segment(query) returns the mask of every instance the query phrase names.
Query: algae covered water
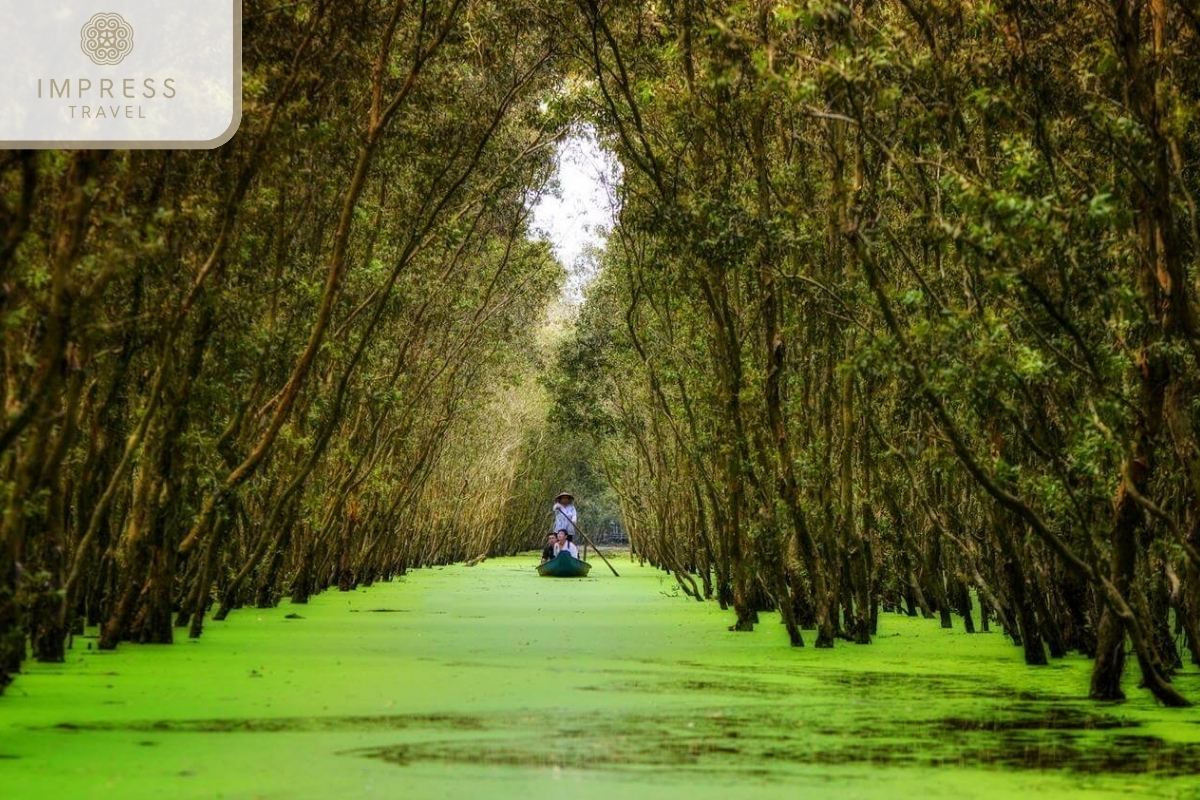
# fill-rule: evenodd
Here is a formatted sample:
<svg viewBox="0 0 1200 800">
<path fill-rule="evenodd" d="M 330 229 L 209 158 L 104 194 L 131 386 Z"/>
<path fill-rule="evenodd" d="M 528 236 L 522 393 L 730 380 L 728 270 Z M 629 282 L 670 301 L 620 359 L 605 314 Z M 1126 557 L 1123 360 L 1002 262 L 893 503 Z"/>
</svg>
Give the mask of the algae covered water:
<svg viewBox="0 0 1200 800">
<path fill-rule="evenodd" d="M 729 632 L 730 615 L 680 595 L 669 575 L 624 563 L 619 580 L 598 569 L 586 580 L 539 579 L 528 557 L 417 571 L 401 580 L 348 593 L 326 592 L 307 605 L 239 611 L 195 641 L 102 652 L 78 637 L 64 665 L 31 664 L 0 701 L 0 786 L 4 797 L 622 797 L 1001 797 L 1018 795 L 1200 797 L 1200 719 L 1194 711 L 1161 709 L 1130 683 L 1130 702 L 1110 705 L 1084 702 L 1091 663 L 1078 655 L 1029 669 L 1004 635 L 943 631 L 935 621 L 885 614 L 872 647 L 839 644 L 833 651 L 788 648 L 785 630 L 769 614 L 752 634 Z M 1200 679 L 1193 668 L 1176 678 L 1182 689 L 1196 694 Z"/>
</svg>

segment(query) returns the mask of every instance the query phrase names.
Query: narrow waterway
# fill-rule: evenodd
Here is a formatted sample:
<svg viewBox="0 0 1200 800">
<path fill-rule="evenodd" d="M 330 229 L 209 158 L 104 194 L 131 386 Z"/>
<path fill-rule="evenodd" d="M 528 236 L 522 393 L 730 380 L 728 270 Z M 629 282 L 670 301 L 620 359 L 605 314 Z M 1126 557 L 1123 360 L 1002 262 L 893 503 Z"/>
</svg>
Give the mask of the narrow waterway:
<svg viewBox="0 0 1200 800">
<path fill-rule="evenodd" d="M 212 623 L 201 640 L 169 647 L 129 646 L 101 654 L 87 637 L 77 638 L 66 665 L 29 665 L 0 702 L 0 797 L 109 797 L 622 797 L 989 797 L 1041 791 L 1056 796 L 1196 797 L 1200 792 L 1200 721 L 1195 711 L 1161 710 L 1132 686 L 1129 703 L 1106 706 L 1085 702 L 1089 662 L 1078 656 L 1031 670 L 1002 635 L 943 631 L 935 621 L 884 614 L 875 645 L 791 650 L 781 625 L 768 615 L 754 633 L 732 633 L 716 604 L 689 601 L 664 574 L 619 561 L 619 580 L 598 564 L 587 580 L 538 579 L 528 557 L 418 571 L 394 583 L 315 597 L 309 605 L 237 611 L 225 623 Z M 1193 667 L 1177 679 L 1187 695 L 1200 695 L 1200 676 Z"/>
</svg>

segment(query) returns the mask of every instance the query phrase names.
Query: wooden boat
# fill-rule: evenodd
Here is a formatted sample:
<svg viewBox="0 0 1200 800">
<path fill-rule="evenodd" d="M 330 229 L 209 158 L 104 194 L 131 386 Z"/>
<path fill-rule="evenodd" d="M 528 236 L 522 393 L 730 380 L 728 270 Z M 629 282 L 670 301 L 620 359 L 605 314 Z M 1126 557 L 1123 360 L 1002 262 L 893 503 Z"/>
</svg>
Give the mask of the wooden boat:
<svg viewBox="0 0 1200 800">
<path fill-rule="evenodd" d="M 545 577 L 586 577 L 590 569 L 591 565 L 572 556 L 566 551 L 560 553 L 554 558 L 538 566 L 539 575 Z"/>
</svg>

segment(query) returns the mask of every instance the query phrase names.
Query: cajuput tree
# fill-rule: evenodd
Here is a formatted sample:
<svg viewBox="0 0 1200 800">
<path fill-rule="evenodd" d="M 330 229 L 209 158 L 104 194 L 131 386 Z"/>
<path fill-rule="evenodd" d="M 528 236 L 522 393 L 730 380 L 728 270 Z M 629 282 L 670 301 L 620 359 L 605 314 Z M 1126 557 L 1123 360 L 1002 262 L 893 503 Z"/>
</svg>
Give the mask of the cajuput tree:
<svg viewBox="0 0 1200 800">
<path fill-rule="evenodd" d="M 855 2 L 644 5 L 579 1 L 585 31 L 574 43 L 593 75 L 593 117 L 626 170 L 620 219 L 576 338 L 561 369 L 571 374 L 580 348 L 601 348 L 592 360 L 612 367 L 606 388 L 562 394 L 571 417 L 587 421 L 611 471 L 639 553 L 675 571 L 688 591 L 709 586 L 745 630 L 759 609 L 779 609 L 795 645 L 802 627 L 816 627 L 818 646 L 869 641 L 881 605 L 970 624 L 976 599 L 984 622 L 997 618 L 1033 666 L 1074 648 L 1095 657 L 1092 697 L 1120 698 L 1125 643 L 1131 643 L 1146 686 L 1164 703 L 1186 704 L 1168 678 L 1180 661 L 1171 626 L 1178 626 L 1194 659 L 1200 651 L 1197 623 L 1197 373 L 1195 196 L 1197 27 L 1185 4 L 1122 2 L 1063 5 Z"/>
</svg>

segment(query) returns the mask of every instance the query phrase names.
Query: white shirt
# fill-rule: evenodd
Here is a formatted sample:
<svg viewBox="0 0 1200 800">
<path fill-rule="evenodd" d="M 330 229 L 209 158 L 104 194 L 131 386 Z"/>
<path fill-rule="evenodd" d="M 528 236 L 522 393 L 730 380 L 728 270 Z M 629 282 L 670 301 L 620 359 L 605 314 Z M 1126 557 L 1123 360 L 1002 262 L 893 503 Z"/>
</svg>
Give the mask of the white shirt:
<svg viewBox="0 0 1200 800">
<path fill-rule="evenodd" d="M 561 545 L 556 543 L 555 548 L 555 556 L 564 551 L 569 553 L 573 557 L 578 558 L 578 550 L 575 544 L 569 541 L 568 541 Z"/>
<path fill-rule="evenodd" d="M 554 507 L 555 513 L 555 518 L 553 531 L 564 530 L 571 534 L 576 534 L 575 524 L 577 520 L 577 510 L 573 503 L 568 504 L 564 506 L 556 503 Z"/>
</svg>

